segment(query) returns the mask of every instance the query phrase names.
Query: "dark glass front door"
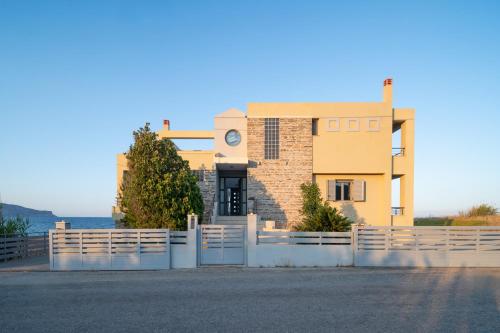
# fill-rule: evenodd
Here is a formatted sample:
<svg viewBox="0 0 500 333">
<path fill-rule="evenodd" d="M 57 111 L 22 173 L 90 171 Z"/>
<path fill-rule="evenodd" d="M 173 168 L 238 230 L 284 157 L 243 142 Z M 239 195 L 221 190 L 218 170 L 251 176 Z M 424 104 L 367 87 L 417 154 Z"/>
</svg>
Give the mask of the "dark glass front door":
<svg viewBox="0 0 500 333">
<path fill-rule="evenodd" d="M 219 215 L 224 216 L 237 216 L 246 215 L 247 211 L 246 192 L 247 192 L 246 183 L 246 177 L 225 177 L 221 176 L 219 179 Z"/>
</svg>

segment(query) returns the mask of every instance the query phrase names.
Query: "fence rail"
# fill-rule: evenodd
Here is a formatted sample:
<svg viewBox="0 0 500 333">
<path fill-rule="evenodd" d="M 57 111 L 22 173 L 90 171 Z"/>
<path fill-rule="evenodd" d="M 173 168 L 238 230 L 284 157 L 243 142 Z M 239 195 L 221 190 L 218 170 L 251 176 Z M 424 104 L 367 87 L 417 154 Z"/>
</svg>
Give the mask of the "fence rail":
<svg viewBox="0 0 500 333">
<path fill-rule="evenodd" d="M 351 232 L 287 232 L 265 231 L 257 231 L 257 244 L 295 245 L 347 245 L 351 244 Z"/>
<path fill-rule="evenodd" d="M 48 233 L 37 233 L 35 234 L 30 234 L 29 236 L 20 234 L 6 235 L 0 235 L 0 260 L 7 260 L 42 255 L 46 255 L 49 250 L 49 244 Z"/>
<path fill-rule="evenodd" d="M 171 244 L 180 245 L 186 245 L 187 243 L 188 232 L 186 231 L 170 231 L 170 242 Z"/>
</svg>

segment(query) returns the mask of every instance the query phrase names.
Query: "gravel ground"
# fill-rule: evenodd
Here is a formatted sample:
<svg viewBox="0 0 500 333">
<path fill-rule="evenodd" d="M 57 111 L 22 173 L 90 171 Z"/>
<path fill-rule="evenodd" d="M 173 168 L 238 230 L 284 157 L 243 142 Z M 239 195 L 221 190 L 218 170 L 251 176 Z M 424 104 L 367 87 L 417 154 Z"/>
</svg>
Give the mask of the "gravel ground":
<svg viewBox="0 0 500 333">
<path fill-rule="evenodd" d="M 199 332 L 222 331 L 298 331 L 383 332 L 392 331 L 405 332 L 500 332 L 500 269 L 376 269 L 354 268 L 310 269 L 257 269 L 226 267 L 214 267 L 193 270 L 106 272 L 0 272 L 0 332 L 114 332 L 195 331 Z"/>
</svg>

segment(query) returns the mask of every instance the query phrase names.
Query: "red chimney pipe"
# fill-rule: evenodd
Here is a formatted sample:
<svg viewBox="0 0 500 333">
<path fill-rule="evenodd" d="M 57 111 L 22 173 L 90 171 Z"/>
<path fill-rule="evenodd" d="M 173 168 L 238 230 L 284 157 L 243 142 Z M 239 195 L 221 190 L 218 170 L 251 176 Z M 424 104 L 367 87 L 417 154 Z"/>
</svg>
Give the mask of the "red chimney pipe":
<svg viewBox="0 0 500 333">
<path fill-rule="evenodd" d="M 164 120 L 163 121 L 163 127 L 167 129 L 168 131 L 170 127 L 170 121 L 166 119 Z"/>
</svg>

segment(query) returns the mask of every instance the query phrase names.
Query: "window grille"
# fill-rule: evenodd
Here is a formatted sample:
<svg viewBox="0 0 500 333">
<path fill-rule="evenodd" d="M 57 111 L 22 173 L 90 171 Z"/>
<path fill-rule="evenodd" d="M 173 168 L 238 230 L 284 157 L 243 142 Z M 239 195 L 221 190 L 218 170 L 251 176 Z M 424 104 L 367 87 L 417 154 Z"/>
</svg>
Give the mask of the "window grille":
<svg viewBox="0 0 500 333">
<path fill-rule="evenodd" d="M 265 139 L 264 143 L 265 155 L 265 159 L 279 159 L 279 118 L 265 118 Z"/>
</svg>

